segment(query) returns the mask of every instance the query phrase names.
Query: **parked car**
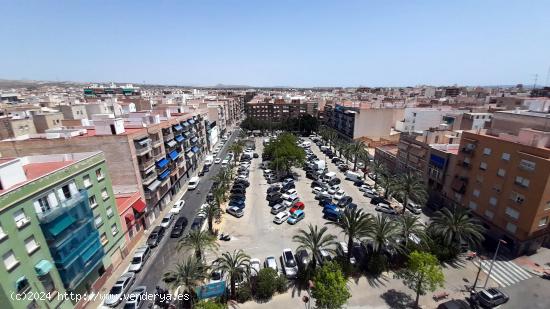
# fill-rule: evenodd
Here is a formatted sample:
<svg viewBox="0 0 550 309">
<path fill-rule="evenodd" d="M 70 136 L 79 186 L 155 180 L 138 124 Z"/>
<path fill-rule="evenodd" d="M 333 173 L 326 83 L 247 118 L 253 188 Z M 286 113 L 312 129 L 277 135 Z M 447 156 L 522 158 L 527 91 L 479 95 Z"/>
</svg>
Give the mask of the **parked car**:
<svg viewBox="0 0 550 309">
<path fill-rule="evenodd" d="M 296 251 L 295 258 L 297 262 L 299 270 L 303 270 L 302 271 L 306 270 L 308 265 L 309 265 L 310 259 L 308 252 L 304 249 L 300 249 Z"/>
<path fill-rule="evenodd" d="M 345 207 L 350 204 L 352 203 L 353 199 L 349 196 L 344 196 L 344 197 L 337 201 L 337 206 L 341 207 Z"/>
<path fill-rule="evenodd" d="M 343 198 L 345 196 L 346 196 L 345 192 L 342 190 L 340 190 L 335 193 L 334 193 L 333 197 L 335 200 L 339 200 Z"/>
<path fill-rule="evenodd" d="M 174 213 L 170 212 L 169 213 L 165 215 L 160 224 L 161 227 L 168 228 L 171 224 L 175 216 Z"/>
<path fill-rule="evenodd" d="M 259 259 L 255 258 L 251 258 L 249 262 L 250 268 L 250 275 L 253 277 L 257 276 L 259 272 L 261 267 L 261 263 Z"/>
<path fill-rule="evenodd" d="M 283 270 L 287 278 L 296 278 L 296 277 L 298 273 L 298 268 L 296 260 L 293 253 L 291 249 L 287 248 L 283 250 L 282 254 L 283 266 Z"/>
<path fill-rule="evenodd" d="M 359 186 L 359 191 L 364 192 L 368 191 L 366 190 L 371 190 L 372 192 L 372 187 L 370 185 L 366 184 L 361 184 L 363 185 Z"/>
<path fill-rule="evenodd" d="M 176 221 L 170 235 L 170 237 L 175 238 L 180 237 L 183 233 L 188 223 L 188 222 L 187 218 L 183 217 L 179 217 Z"/>
<path fill-rule="evenodd" d="M 135 252 L 133 256 L 130 264 L 128 268 L 129 273 L 130 272 L 140 272 L 143 267 L 145 263 L 148 259 L 149 258 L 151 253 L 151 248 L 150 250 L 149 246 L 145 245 L 138 248 Z"/>
<path fill-rule="evenodd" d="M 230 214 L 238 218 L 242 217 L 244 215 L 244 211 L 243 209 L 238 207 L 232 206 L 233 207 L 228 207 L 226 211 Z"/>
<path fill-rule="evenodd" d="M 292 224 L 292 225 L 295 224 L 305 218 L 305 212 L 302 210 L 298 210 L 291 214 L 291 216 L 287 219 L 287 223 Z"/>
<path fill-rule="evenodd" d="M 268 194 L 272 192 L 277 192 L 281 190 L 281 186 L 279 185 L 271 185 L 267 190 L 267 192 Z"/>
<path fill-rule="evenodd" d="M 347 243 L 343 242 L 339 242 L 337 245 L 337 249 L 336 250 L 339 255 L 346 259 L 348 254 L 348 247 Z M 355 257 L 351 256 L 350 261 L 350 262 L 352 265 L 356 264 L 356 260 Z"/>
<path fill-rule="evenodd" d="M 179 200 L 175 202 L 170 212 L 175 214 L 179 214 L 181 210 L 184 206 L 185 205 L 185 201 L 181 199 L 179 199 Z"/>
<path fill-rule="evenodd" d="M 195 176 L 191 178 L 188 184 L 188 190 L 195 190 L 197 188 L 200 181 L 200 178 Z"/>
<path fill-rule="evenodd" d="M 198 175 L 200 176 L 204 176 L 206 172 L 207 173 L 209 171 L 209 167 L 208 165 L 204 165 L 202 169 L 201 170 Z"/>
<path fill-rule="evenodd" d="M 246 208 L 245 207 L 245 200 L 241 199 L 232 199 L 234 200 L 230 200 L 228 204 L 229 207 L 236 207 L 242 209 Z"/>
<path fill-rule="evenodd" d="M 509 300 L 509 296 L 502 291 L 496 288 L 488 288 L 490 289 L 485 289 L 478 291 L 475 295 L 475 299 L 482 305 L 489 308 L 493 308 L 505 303 Z"/>
<path fill-rule="evenodd" d="M 244 193 L 233 193 L 230 195 L 230 199 L 246 199 L 246 194 Z"/>
<path fill-rule="evenodd" d="M 150 247 L 154 247 L 158 246 L 158 245 L 162 239 L 165 233 L 165 228 L 161 226 L 156 226 L 152 231 L 148 238 L 147 243 L 148 246 Z"/>
<path fill-rule="evenodd" d="M 370 204 L 377 205 L 380 203 L 383 203 L 389 205 L 390 203 L 388 201 L 381 197 L 375 197 L 371 198 Z"/>
<path fill-rule="evenodd" d="M 234 181 L 234 184 L 240 184 L 246 186 L 244 187 L 248 187 L 250 184 L 248 180 L 239 178 Z"/>
<path fill-rule="evenodd" d="M 277 204 L 273 205 L 270 212 L 272 213 L 270 214 L 278 214 L 283 211 L 285 211 L 286 207 L 282 204 Z"/>
<path fill-rule="evenodd" d="M 282 205 L 284 201 L 281 197 L 278 197 L 268 201 L 268 205 L 272 207 L 275 205 L 280 204 Z"/>
<path fill-rule="evenodd" d="M 147 299 L 146 290 L 146 286 L 136 286 L 129 294 L 128 299 L 125 304 L 123 308 L 124 309 L 138 309 L 142 307 L 146 301 Z"/>
<path fill-rule="evenodd" d="M 266 196 L 266 199 L 269 201 L 279 198 L 282 196 L 282 193 L 278 191 L 271 191 L 273 192 L 269 192 Z"/>
<path fill-rule="evenodd" d="M 390 205 L 382 203 L 379 203 L 375 208 L 376 211 L 392 215 L 397 215 L 397 213 Z"/>
<path fill-rule="evenodd" d="M 233 187 L 230 191 L 231 194 L 246 194 L 246 189 L 241 187 L 240 187 L 236 186 L 238 187 Z"/>
<path fill-rule="evenodd" d="M 288 199 L 284 199 L 283 201 L 283 205 L 286 207 L 284 208 L 290 208 L 295 204 L 301 201 L 300 200 L 297 196 L 298 195 L 292 195 L 294 196 L 290 196 Z"/>
<path fill-rule="evenodd" d="M 303 202 L 299 201 L 295 203 L 294 204 L 290 209 L 289 211 L 291 214 L 298 210 L 304 210 L 305 206 Z"/>
<path fill-rule="evenodd" d="M 329 252 L 327 250 L 323 249 L 321 250 L 319 250 L 318 255 L 319 253 L 320 260 L 318 261 L 321 265 L 326 262 L 329 262 L 333 260 L 333 258 Z"/>
<path fill-rule="evenodd" d="M 414 214 L 420 214 L 422 211 L 421 207 L 417 204 L 411 201 L 409 201 L 406 206 L 406 209 L 413 213 Z"/>
<path fill-rule="evenodd" d="M 124 294 L 128 291 L 135 280 L 135 274 L 132 272 L 127 272 L 122 275 L 115 283 L 109 292 L 109 293 L 104 301 L 104 305 L 110 307 L 116 307 L 122 300 Z"/>
<path fill-rule="evenodd" d="M 200 230 L 202 227 L 205 221 L 206 220 L 202 217 L 196 217 L 193 221 L 191 225 L 191 230 Z"/>
<path fill-rule="evenodd" d="M 333 196 L 326 191 L 321 191 L 315 195 L 315 199 L 321 200 L 328 199 L 332 200 Z"/>
<path fill-rule="evenodd" d="M 278 266 L 276 260 L 276 258 L 272 256 L 269 256 L 265 259 L 264 264 L 264 268 L 271 268 L 278 272 L 279 272 Z"/>
</svg>

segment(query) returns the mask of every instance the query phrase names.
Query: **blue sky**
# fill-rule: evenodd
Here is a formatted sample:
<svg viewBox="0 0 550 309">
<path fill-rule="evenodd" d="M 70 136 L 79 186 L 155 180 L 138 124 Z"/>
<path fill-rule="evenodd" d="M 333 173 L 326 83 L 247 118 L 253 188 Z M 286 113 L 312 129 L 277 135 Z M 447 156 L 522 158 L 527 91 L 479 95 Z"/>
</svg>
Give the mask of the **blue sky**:
<svg viewBox="0 0 550 309">
<path fill-rule="evenodd" d="M 550 58 L 550 1 L 284 1 L 235 1 L 229 0 L 207 1 L 19 1 L 1 1 L 2 15 L 0 22 L 0 78 L 54 80 L 135 82 L 189 85 L 242 84 L 257 86 L 403 86 L 423 84 L 443 85 L 456 83 L 461 85 L 532 84 L 536 73 L 540 84 L 545 84 Z"/>
</svg>

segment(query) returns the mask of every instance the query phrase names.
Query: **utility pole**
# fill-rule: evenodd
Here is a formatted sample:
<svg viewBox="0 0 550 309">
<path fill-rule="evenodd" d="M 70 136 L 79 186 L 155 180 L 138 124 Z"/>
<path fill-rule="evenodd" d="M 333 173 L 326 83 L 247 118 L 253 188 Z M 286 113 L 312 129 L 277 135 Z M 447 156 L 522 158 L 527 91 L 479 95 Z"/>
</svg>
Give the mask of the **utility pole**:
<svg viewBox="0 0 550 309">
<path fill-rule="evenodd" d="M 485 289 L 492 271 L 493 266 L 497 256 L 500 246 L 501 243 L 506 244 L 507 244 L 505 240 L 499 239 L 499 241 L 497 247 L 490 265 L 489 271 L 483 287 Z"/>
</svg>

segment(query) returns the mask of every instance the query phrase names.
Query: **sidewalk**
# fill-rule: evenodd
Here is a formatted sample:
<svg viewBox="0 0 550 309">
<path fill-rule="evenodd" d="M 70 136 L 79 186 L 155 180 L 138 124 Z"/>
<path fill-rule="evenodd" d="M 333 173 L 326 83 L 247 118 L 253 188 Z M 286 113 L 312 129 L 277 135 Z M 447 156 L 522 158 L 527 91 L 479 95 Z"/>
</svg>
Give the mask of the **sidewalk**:
<svg viewBox="0 0 550 309">
<path fill-rule="evenodd" d="M 512 261 L 519 265 L 526 270 L 534 275 L 541 276 L 545 270 L 550 273 L 550 249 L 541 247 L 538 251 L 538 252 L 530 256 L 521 256 Z"/>
</svg>

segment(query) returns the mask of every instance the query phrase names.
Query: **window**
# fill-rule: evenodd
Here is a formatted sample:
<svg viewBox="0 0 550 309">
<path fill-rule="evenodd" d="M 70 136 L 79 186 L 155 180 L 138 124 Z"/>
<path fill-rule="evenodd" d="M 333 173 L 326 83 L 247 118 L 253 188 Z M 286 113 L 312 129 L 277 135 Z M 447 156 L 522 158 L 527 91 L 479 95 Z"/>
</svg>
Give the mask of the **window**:
<svg viewBox="0 0 550 309">
<path fill-rule="evenodd" d="M 540 219 L 539 222 L 538 226 L 541 227 L 547 225 L 549 218 L 550 217 L 544 217 Z"/>
<path fill-rule="evenodd" d="M 22 278 L 17 280 L 16 283 L 16 289 L 18 293 L 22 293 L 27 291 L 30 287 L 28 280 L 26 277 L 22 277 Z M 37 308 L 39 308 L 38 306 Z"/>
<path fill-rule="evenodd" d="M 490 155 L 492 151 L 491 148 L 484 148 L 483 153 L 485 155 Z"/>
<path fill-rule="evenodd" d="M 7 237 L 7 235 L 3 230 L 2 226 L 0 226 L 0 240 L 5 239 L 3 238 Z"/>
<path fill-rule="evenodd" d="M 106 233 L 102 233 L 100 237 L 101 244 L 104 246 L 108 243 L 108 237 L 107 239 Z"/>
<path fill-rule="evenodd" d="M 117 234 L 118 232 L 118 228 L 116 224 L 113 224 L 111 227 L 111 231 L 113 236 Z"/>
<path fill-rule="evenodd" d="M 478 197 L 479 197 L 480 193 L 481 192 L 477 189 L 474 189 L 473 194 L 473 196 Z"/>
<path fill-rule="evenodd" d="M 103 188 L 101 191 L 101 195 L 103 200 L 107 200 L 109 197 L 109 196 L 108 192 L 106 188 Z"/>
<path fill-rule="evenodd" d="M 89 175 L 85 175 L 83 178 L 83 183 L 85 188 L 88 188 L 92 186 L 92 183 Z"/>
<path fill-rule="evenodd" d="M 13 215 L 14 220 L 16 224 L 16 225 L 19 229 L 25 226 L 29 223 L 30 223 L 30 220 L 26 215 L 23 210 L 24 209 L 18 209 Z"/>
<path fill-rule="evenodd" d="M 100 181 L 104 179 L 104 175 L 101 169 L 97 169 L 96 172 L 96 177 L 98 181 Z"/>
<path fill-rule="evenodd" d="M 97 215 L 94 220 L 96 228 L 99 228 L 103 223 L 103 221 L 101 215 Z"/>
<path fill-rule="evenodd" d="M 529 171 L 534 171 L 534 170 L 536 167 L 536 163 L 528 160 L 522 159 L 520 162 L 520 163 L 519 167 L 524 170 Z"/>
<path fill-rule="evenodd" d="M 96 201 L 95 195 L 91 195 L 89 198 L 89 204 L 91 209 L 92 207 L 92 209 L 96 207 L 97 207 L 98 203 L 97 205 L 97 199 Z"/>
<path fill-rule="evenodd" d="M 485 162 L 481 162 L 480 165 L 479 169 L 480 168 L 482 170 L 486 170 L 487 168 L 487 163 Z"/>
<path fill-rule="evenodd" d="M 525 197 L 523 195 L 516 192 L 512 192 L 510 198 L 515 202 L 519 204 L 523 203 L 525 199 Z"/>
<path fill-rule="evenodd" d="M 508 207 L 507 206 L 505 213 L 509 216 L 515 219 L 518 219 L 519 217 L 519 212 L 516 210 L 512 208 Z"/>
<path fill-rule="evenodd" d="M 509 222 L 508 224 L 507 222 L 506 228 L 510 233 L 514 234 L 516 233 L 517 227 L 515 224 Z"/>
<path fill-rule="evenodd" d="M 483 183 L 484 179 L 485 178 L 481 175 L 477 175 L 476 177 L 476 181 L 479 183 Z"/>
<path fill-rule="evenodd" d="M 529 183 L 530 183 L 529 179 L 521 177 L 522 176 L 516 176 L 515 180 L 515 184 L 526 188 L 529 187 Z"/>
<path fill-rule="evenodd" d="M 30 238 L 25 239 L 24 244 L 25 242 L 25 246 L 27 253 L 31 254 L 35 252 L 39 247 L 39 246 L 34 237 L 32 236 L 28 237 Z"/>
<path fill-rule="evenodd" d="M 510 154 L 508 153 L 502 153 L 502 157 L 501 155 L 502 160 L 509 161 L 510 159 Z"/>
<path fill-rule="evenodd" d="M 494 197 L 490 197 L 489 202 L 490 205 L 492 206 L 496 206 L 498 202 L 498 199 Z"/>
<path fill-rule="evenodd" d="M 114 213 L 113 212 L 113 211 L 112 207 L 108 207 L 106 211 L 107 217 L 110 218 L 112 217 Z"/>
<path fill-rule="evenodd" d="M 492 211 L 488 210 L 486 210 L 484 214 L 487 218 L 492 219 L 493 219 L 494 215 L 494 213 Z"/>
<path fill-rule="evenodd" d="M 475 210 L 479 207 L 478 206 L 475 202 L 471 201 L 469 203 L 469 208 L 473 210 Z"/>
<path fill-rule="evenodd" d="M 16 267 L 19 263 L 20 262 L 16 259 L 15 255 L 11 249 L 10 251 L 9 251 L 3 255 L 3 258 L 4 264 L 7 270 L 9 271 Z"/>
<path fill-rule="evenodd" d="M 497 172 L 497 175 L 501 177 L 504 177 L 506 175 L 506 171 L 504 169 L 500 168 L 499 168 Z"/>
</svg>

